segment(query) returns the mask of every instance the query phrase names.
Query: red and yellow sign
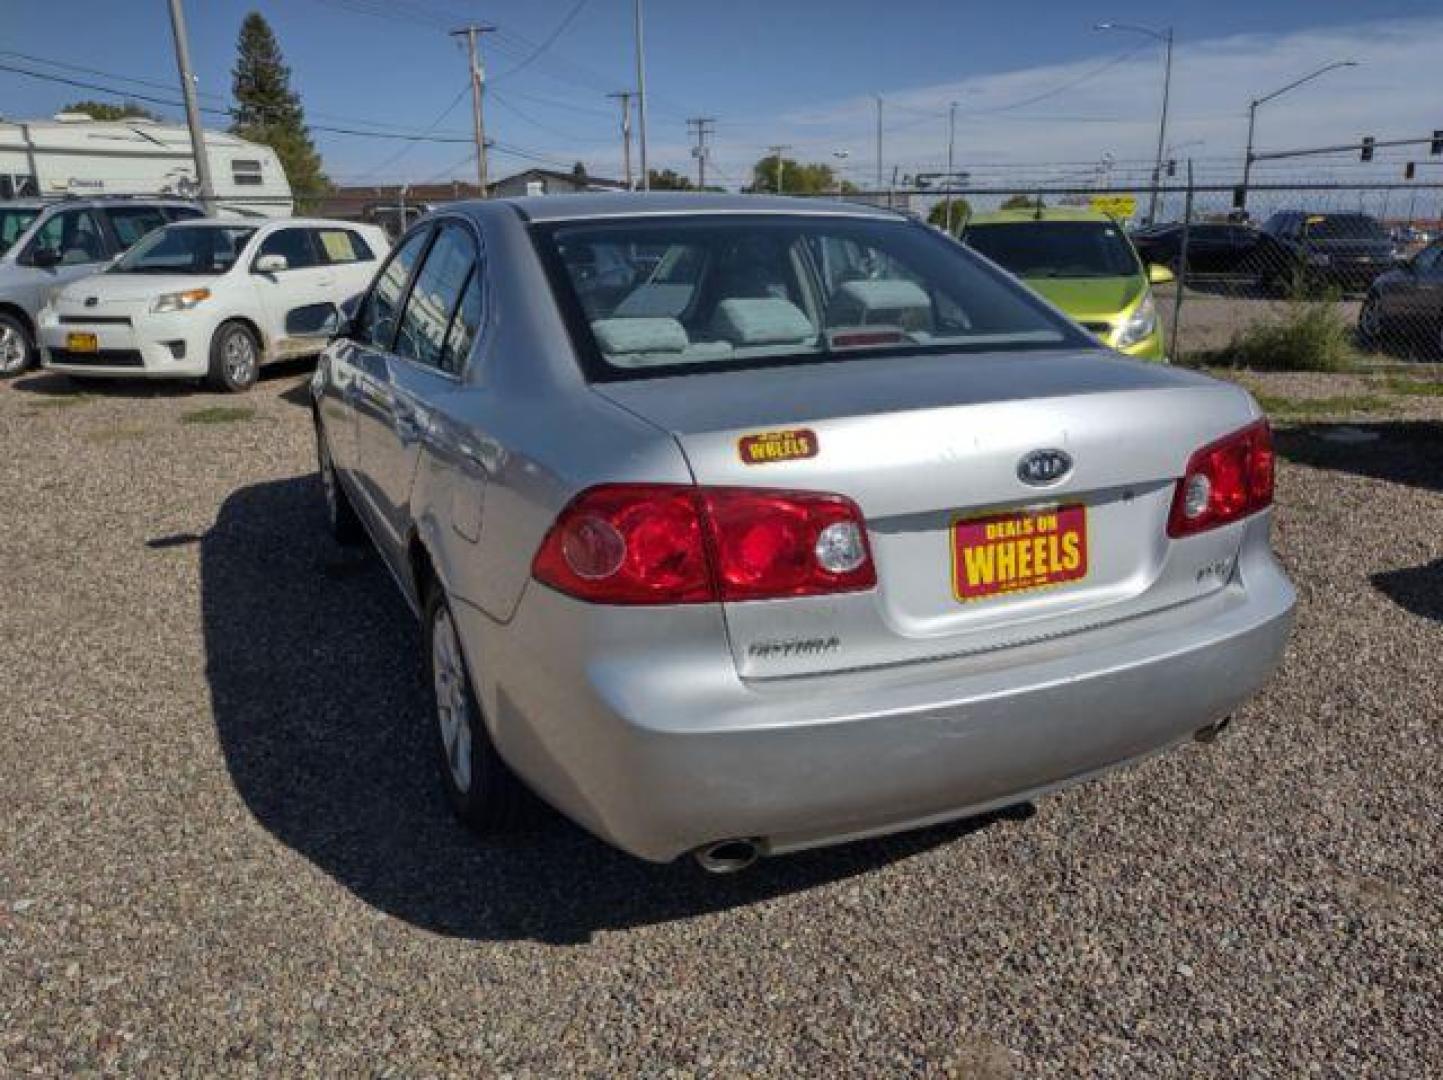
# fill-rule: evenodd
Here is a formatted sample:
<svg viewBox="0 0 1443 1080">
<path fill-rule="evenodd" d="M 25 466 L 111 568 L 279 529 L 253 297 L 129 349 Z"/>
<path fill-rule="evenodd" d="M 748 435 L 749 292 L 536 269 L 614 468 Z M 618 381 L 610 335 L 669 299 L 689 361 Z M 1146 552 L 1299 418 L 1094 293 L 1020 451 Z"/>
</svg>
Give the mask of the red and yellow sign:
<svg viewBox="0 0 1443 1080">
<path fill-rule="evenodd" d="M 792 429 L 745 436 L 738 441 L 738 448 L 742 463 L 749 465 L 759 465 L 791 460 L 812 458 L 818 454 L 819 444 L 815 432 L 809 429 Z"/>
<path fill-rule="evenodd" d="M 953 589 L 957 600 L 966 601 L 994 595 L 1051 586 L 1083 578 L 1088 570 L 1086 507 L 1076 504 L 1042 510 L 998 514 L 954 521 L 952 533 Z"/>
</svg>

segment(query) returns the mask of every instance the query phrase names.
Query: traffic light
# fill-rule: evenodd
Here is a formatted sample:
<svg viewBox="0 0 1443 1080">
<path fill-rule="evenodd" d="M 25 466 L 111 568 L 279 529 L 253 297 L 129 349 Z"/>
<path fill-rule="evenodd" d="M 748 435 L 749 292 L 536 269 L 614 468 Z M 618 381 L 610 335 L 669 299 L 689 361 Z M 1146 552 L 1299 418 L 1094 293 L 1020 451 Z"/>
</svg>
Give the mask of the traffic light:
<svg viewBox="0 0 1443 1080">
<path fill-rule="evenodd" d="M 1236 186 L 1233 188 L 1232 201 L 1232 205 L 1234 209 L 1241 210 L 1245 208 L 1246 202 L 1246 188 L 1243 186 Z"/>
<path fill-rule="evenodd" d="M 1176 159 L 1169 159 L 1166 164 L 1166 175 L 1169 177 L 1175 177 L 1177 172 L 1177 163 Z"/>
<path fill-rule="evenodd" d="M 1416 162 L 1409 162 L 1405 164 L 1404 180 L 1411 180 L 1415 179 L 1416 173 Z"/>
<path fill-rule="evenodd" d="M 1430 155 L 1443 155 L 1443 129 L 1435 129 L 1432 134 L 1432 138 L 1430 146 Z"/>
<path fill-rule="evenodd" d="M 1362 140 L 1360 158 L 1361 162 L 1370 162 L 1374 159 L 1375 139 L 1371 136 L 1365 136 Z"/>
</svg>

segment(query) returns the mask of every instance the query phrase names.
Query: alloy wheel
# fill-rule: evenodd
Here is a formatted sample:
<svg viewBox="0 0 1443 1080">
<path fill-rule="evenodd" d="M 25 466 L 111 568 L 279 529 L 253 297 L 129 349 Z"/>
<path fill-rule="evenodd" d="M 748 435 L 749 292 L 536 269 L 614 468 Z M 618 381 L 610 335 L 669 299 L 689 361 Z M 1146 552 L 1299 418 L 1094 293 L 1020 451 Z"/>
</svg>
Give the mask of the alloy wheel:
<svg viewBox="0 0 1443 1080">
<path fill-rule="evenodd" d="M 472 781 L 472 729 L 471 700 L 457 635 L 450 612 L 444 603 L 437 606 L 432 629 L 432 664 L 438 724 L 447 765 L 451 779 L 457 791 L 463 795 L 469 793 Z"/>
<path fill-rule="evenodd" d="M 257 360 L 255 344 L 248 333 L 237 329 L 228 335 L 222 347 L 223 363 L 227 379 L 235 386 L 245 386 L 253 380 L 257 364 Z"/>
<path fill-rule="evenodd" d="M 0 323 L 0 373 L 13 374 L 23 369 L 28 359 L 28 345 L 20 329 L 8 323 Z"/>
</svg>

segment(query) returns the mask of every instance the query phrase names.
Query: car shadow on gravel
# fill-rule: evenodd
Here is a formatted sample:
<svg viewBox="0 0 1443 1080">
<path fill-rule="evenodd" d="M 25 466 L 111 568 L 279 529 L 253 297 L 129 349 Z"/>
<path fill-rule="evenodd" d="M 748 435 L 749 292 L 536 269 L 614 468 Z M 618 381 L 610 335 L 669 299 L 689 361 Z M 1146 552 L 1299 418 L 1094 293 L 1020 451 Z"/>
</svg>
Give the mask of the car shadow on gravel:
<svg viewBox="0 0 1443 1080">
<path fill-rule="evenodd" d="M 662 867 L 628 857 L 543 808 L 529 829 L 500 839 L 479 839 L 454 822 L 442 799 L 432 757 L 417 625 L 384 568 L 372 553 L 341 551 L 324 535 L 315 478 L 299 477 L 244 488 L 229 496 L 200 546 L 202 606 L 208 677 L 219 740 L 237 791 L 263 826 L 371 906 L 424 929 L 470 939 L 586 942 L 593 933 L 692 917 L 846 879 L 956 839 L 1018 812 L 765 861 L 738 875 L 712 878 L 685 859 Z"/>
<path fill-rule="evenodd" d="M 1377 589 L 1407 611 L 1427 619 L 1443 622 L 1443 558 L 1429 564 L 1375 574 L 1369 579 Z"/>
<path fill-rule="evenodd" d="M 1432 490 L 1443 490 L 1443 423 L 1432 421 L 1401 421 L 1397 422 L 1309 423 L 1280 427 L 1274 435 L 1277 452 L 1289 461 L 1315 468 L 1348 473 L 1399 484 Z M 1360 442 L 1357 432 L 1372 437 Z"/>
</svg>

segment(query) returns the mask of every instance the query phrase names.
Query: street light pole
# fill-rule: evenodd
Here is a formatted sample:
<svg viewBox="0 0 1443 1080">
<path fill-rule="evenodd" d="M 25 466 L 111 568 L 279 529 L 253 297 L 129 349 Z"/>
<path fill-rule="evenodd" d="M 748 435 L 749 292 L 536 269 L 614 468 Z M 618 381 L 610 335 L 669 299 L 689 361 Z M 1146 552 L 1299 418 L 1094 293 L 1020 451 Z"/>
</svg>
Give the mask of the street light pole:
<svg viewBox="0 0 1443 1080">
<path fill-rule="evenodd" d="M 1172 26 L 1163 31 L 1132 24 L 1109 22 L 1095 23 L 1094 30 L 1120 30 L 1143 34 L 1163 43 L 1165 52 L 1164 78 L 1155 161 L 1152 177 L 1152 188 L 1146 222 L 1150 224 L 1155 221 L 1162 170 L 1162 164 L 1165 145 L 1170 93 L 1174 32 Z"/>
<path fill-rule="evenodd" d="M 1245 209 L 1252 165 L 1254 160 L 1254 141 L 1256 112 L 1258 107 L 1330 71 L 1341 68 L 1359 66 L 1358 61 L 1344 60 L 1329 63 L 1271 93 L 1252 100 L 1249 105 L 1249 120 L 1242 181 L 1242 204 L 1238 209 Z"/>
<path fill-rule="evenodd" d="M 947 182 L 949 190 L 955 181 L 954 168 L 955 134 L 955 124 L 957 108 L 957 102 L 953 101 L 949 106 L 949 128 L 947 158 Z M 954 199 L 950 192 L 946 197 L 944 221 L 946 230 L 949 235 L 953 233 L 952 222 Z"/>
</svg>

